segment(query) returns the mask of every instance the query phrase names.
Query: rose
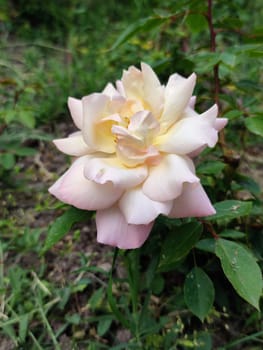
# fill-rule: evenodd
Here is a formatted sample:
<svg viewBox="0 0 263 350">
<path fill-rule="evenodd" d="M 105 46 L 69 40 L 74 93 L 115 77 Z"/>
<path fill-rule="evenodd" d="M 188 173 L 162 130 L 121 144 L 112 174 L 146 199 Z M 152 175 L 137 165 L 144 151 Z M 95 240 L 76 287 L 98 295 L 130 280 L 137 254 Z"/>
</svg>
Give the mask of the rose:
<svg viewBox="0 0 263 350">
<path fill-rule="evenodd" d="M 97 238 L 99 242 L 125 249 L 137 248 L 142 245 L 149 235 L 155 219 L 160 214 L 174 218 L 207 216 L 216 213 L 196 175 L 194 164 L 191 158 L 201 152 L 206 146 L 214 147 L 218 139 L 218 132 L 226 125 L 227 119 L 217 119 L 217 106 L 215 105 L 201 115 L 194 111 L 195 98 L 192 94 L 196 79 L 195 73 L 186 79 L 177 74 L 171 75 L 166 86 L 161 85 L 156 75 L 149 65 L 141 63 L 141 71 L 133 66 L 123 73 L 122 79 L 116 82 L 116 87 L 109 83 L 101 93 L 94 93 L 79 99 L 69 98 L 68 103 L 71 114 L 78 131 L 66 138 L 54 140 L 56 147 L 66 154 L 77 157 L 71 166 L 48 191 L 62 201 L 81 209 L 96 211 Z"/>
</svg>

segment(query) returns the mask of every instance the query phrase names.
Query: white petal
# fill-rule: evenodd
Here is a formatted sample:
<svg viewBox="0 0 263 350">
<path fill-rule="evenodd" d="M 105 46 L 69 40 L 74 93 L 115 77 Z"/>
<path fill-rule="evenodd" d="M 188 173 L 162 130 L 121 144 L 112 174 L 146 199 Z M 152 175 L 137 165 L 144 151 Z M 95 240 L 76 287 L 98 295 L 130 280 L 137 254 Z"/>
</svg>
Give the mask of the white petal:
<svg viewBox="0 0 263 350">
<path fill-rule="evenodd" d="M 146 166 L 140 166 L 133 168 L 128 168 L 124 166 L 115 158 L 90 158 L 87 162 L 85 166 L 84 173 L 86 178 L 101 184 L 112 182 L 115 187 L 122 188 L 130 188 L 139 185 L 147 177 L 148 171 Z"/>
<path fill-rule="evenodd" d="M 162 130 L 165 131 L 172 125 L 181 118 L 185 108 L 188 106 L 190 99 L 192 95 L 196 80 L 196 75 L 193 73 L 189 78 L 185 79 L 176 74 L 171 76 L 165 89 L 165 96 L 164 109 L 160 121 Z"/>
<path fill-rule="evenodd" d="M 124 70 L 121 81 L 125 92 L 125 96 L 129 99 L 136 100 L 138 99 L 141 100 L 143 96 L 144 91 L 143 90 L 143 79 L 142 72 L 134 66 L 130 66 L 128 70 Z"/>
<path fill-rule="evenodd" d="M 228 119 L 226 118 L 217 118 L 215 122 L 215 126 L 214 126 L 217 131 L 221 131 L 226 125 L 228 123 Z"/>
<path fill-rule="evenodd" d="M 108 83 L 104 89 L 103 88 L 102 94 L 109 96 L 111 98 L 116 97 L 114 96 L 119 97 L 120 95 L 120 94 L 113 85 L 114 84 Z"/>
<path fill-rule="evenodd" d="M 209 199 L 201 184 L 185 184 L 182 194 L 174 200 L 173 207 L 168 217 L 176 218 L 191 217 L 199 217 L 212 215 L 216 212 Z"/>
<path fill-rule="evenodd" d="M 82 134 L 81 132 L 77 132 L 71 135 L 70 134 L 67 138 L 57 139 L 53 140 L 53 142 L 60 151 L 66 154 L 73 156 L 82 156 L 93 151 L 94 150 L 90 149 L 83 139 Z"/>
<path fill-rule="evenodd" d="M 159 123 L 154 117 L 152 113 L 146 110 L 135 113 L 131 118 L 128 128 L 129 132 L 130 131 L 144 141 L 143 143 L 146 145 L 150 145 L 154 136 L 157 135 L 160 129 L 160 125 Z"/>
<path fill-rule="evenodd" d="M 143 185 L 143 191 L 147 196 L 153 200 L 158 201 L 164 201 L 173 200 L 181 194 L 183 187 L 184 182 L 194 183 L 199 182 L 199 178 L 195 176 L 194 171 L 194 166 L 192 161 L 188 157 L 184 157 L 170 154 L 163 157 L 162 161 L 156 166 L 150 167 L 149 174 Z"/>
<path fill-rule="evenodd" d="M 98 151 L 109 153 L 113 153 L 115 151 L 115 147 L 114 138 L 111 132 L 111 127 L 115 121 L 112 121 L 107 119 L 103 120 L 104 117 L 108 116 L 107 111 L 107 105 L 110 100 L 108 96 L 98 93 L 94 93 L 82 99 L 83 105 L 83 114 L 84 118 L 83 123 L 83 137 L 85 141 L 89 147 Z"/>
<path fill-rule="evenodd" d="M 171 209 L 172 205 L 172 201 L 161 202 L 153 201 L 143 193 L 141 187 L 137 187 L 129 190 L 124 193 L 119 202 L 119 206 L 126 220 L 130 224 L 137 224 L 135 225 L 144 224 L 148 224 L 153 221 L 154 221 L 156 217 L 160 214 L 168 215 Z"/>
<path fill-rule="evenodd" d="M 117 144 L 116 151 L 117 156 L 122 163 L 126 166 L 129 167 L 134 167 L 143 164 L 152 165 L 158 163 L 160 158 L 160 154 L 157 149 L 153 146 L 150 146 L 146 148 L 137 147 L 136 143 L 132 144 L 127 144 L 127 140 L 119 140 Z"/>
<path fill-rule="evenodd" d="M 117 89 L 121 96 L 125 97 L 125 98 L 127 97 L 125 93 L 125 90 L 123 84 L 121 80 L 117 80 L 116 83 L 116 85 Z"/>
<path fill-rule="evenodd" d="M 82 129 L 83 113 L 82 104 L 81 100 L 75 98 L 69 97 L 68 100 L 68 106 L 73 120 L 77 128 L 81 130 Z"/>
<path fill-rule="evenodd" d="M 193 109 L 194 109 L 196 101 L 196 96 L 192 96 L 189 101 L 189 107 Z"/>
<path fill-rule="evenodd" d="M 115 206 L 108 209 L 98 211 L 96 215 L 97 235 L 97 241 L 100 243 L 106 244 L 117 247 L 121 249 L 132 249 L 139 248 L 145 241 L 148 237 L 153 226 L 153 222 L 146 225 L 132 225 L 127 223 L 124 217 L 117 206 Z"/>
<path fill-rule="evenodd" d="M 116 202 L 122 194 L 122 190 L 114 187 L 112 183 L 102 184 L 98 184 L 89 180 L 84 177 L 84 168 L 89 156 L 84 156 L 77 159 L 63 176 L 59 178 L 55 184 L 49 188 L 49 192 L 63 202 L 74 206 L 81 209 L 92 210 L 103 209 L 107 208 Z"/>
<path fill-rule="evenodd" d="M 170 128 L 166 134 L 156 138 L 156 147 L 161 151 L 170 153 L 174 153 L 184 155 L 193 152 L 206 144 L 210 147 L 214 147 L 218 139 L 218 133 L 214 126 L 216 118 L 217 112 L 217 106 L 215 105 L 204 113 L 198 116 L 191 117 L 182 119 L 176 123 L 173 127 Z"/>
<path fill-rule="evenodd" d="M 147 102 L 151 108 L 151 112 L 158 118 L 160 114 L 163 107 L 164 99 L 164 89 L 161 85 L 159 80 L 155 73 L 150 66 L 144 63 L 141 63 L 141 67 L 143 79 L 144 99 Z"/>
</svg>

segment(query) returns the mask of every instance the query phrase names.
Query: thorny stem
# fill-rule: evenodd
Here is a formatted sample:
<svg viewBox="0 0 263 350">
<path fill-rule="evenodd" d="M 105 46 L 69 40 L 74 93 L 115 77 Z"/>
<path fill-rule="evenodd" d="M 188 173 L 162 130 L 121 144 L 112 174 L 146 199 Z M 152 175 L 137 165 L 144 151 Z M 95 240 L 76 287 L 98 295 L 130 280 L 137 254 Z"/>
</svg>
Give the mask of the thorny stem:
<svg viewBox="0 0 263 350">
<path fill-rule="evenodd" d="M 203 224 L 212 235 L 215 240 L 219 239 L 220 238 L 218 234 L 216 232 L 213 226 L 210 222 L 203 220 L 199 218 L 198 220 Z"/>
<path fill-rule="evenodd" d="M 208 10 L 206 15 L 208 23 L 210 35 L 210 51 L 212 52 L 216 52 L 216 37 L 217 33 L 215 30 L 213 23 L 213 10 L 212 12 L 213 4 L 213 0 L 207 0 Z M 214 73 L 214 99 L 220 111 L 219 95 L 220 91 L 219 66 L 219 64 L 215 64 L 213 69 Z M 219 134 L 219 143 L 224 154 L 226 153 L 225 142 L 224 131 L 222 130 Z"/>
</svg>

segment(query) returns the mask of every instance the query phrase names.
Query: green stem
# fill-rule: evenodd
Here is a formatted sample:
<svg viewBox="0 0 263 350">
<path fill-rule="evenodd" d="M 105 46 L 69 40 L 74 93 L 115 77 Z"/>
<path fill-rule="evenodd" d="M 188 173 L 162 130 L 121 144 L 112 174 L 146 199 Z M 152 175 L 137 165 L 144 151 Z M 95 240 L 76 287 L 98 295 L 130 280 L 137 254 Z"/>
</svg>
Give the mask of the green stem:
<svg viewBox="0 0 263 350">
<path fill-rule="evenodd" d="M 108 301 L 112 311 L 116 317 L 119 321 L 125 328 L 130 329 L 130 323 L 123 315 L 119 310 L 117 305 L 116 300 L 113 295 L 112 289 L 113 281 L 113 273 L 119 250 L 117 249 L 119 248 L 115 248 L 115 250 L 113 258 L 112 265 L 109 278 L 109 282 L 107 290 Z"/>
<path fill-rule="evenodd" d="M 140 250 L 138 249 L 134 249 L 136 250 L 131 251 L 126 258 L 126 262 L 128 273 L 128 277 L 130 288 L 131 293 L 132 309 L 132 313 L 134 324 L 134 333 L 137 343 L 140 344 L 140 322 L 138 306 L 139 281 L 139 275 L 140 271 L 139 262 Z"/>
</svg>

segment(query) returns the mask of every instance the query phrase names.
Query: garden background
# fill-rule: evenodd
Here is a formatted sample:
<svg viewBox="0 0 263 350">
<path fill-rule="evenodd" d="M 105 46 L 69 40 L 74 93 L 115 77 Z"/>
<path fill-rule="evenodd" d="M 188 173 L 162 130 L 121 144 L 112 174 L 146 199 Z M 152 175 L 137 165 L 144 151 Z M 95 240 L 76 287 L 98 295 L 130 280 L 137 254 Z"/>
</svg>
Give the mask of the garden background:
<svg viewBox="0 0 263 350">
<path fill-rule="evenodd" d="M 262 186 L 263 179 L 262 138 L 263 134 L 262 101 L 262 21 L 263 10 L 261 1 L 149 0 L 102 1 L 86 0 L 45 1 L 23 0 L 10 1 L 0 0 L 0 266 L 0 350 L 15 349 L 150 349 L 235 349 L 258 350 L 263 347 L 262 316 L 258 303 L 258 284 L 250 279 L 258 275 L 258 267 L 262 267 L 263 249 Z M 205 222 L 158 219 L 149 240 L 141 250 L 119 253 L 112 279 L 111 270 L 114 248 L 97 244 L 94 214 L 72 209 L 52 198 L 47 189 L 68 167 L 70 159 L 57 151 L 51 141 L 56 137 L 64 137 L 75 130 L 67 108 L 67 96 L 78 98 L 103 89 L 107 82 L 120 78 L 122 71 L 132 65 L 139 66 L 140 62 L 146 62 L 154 68 L 163 83 L 174 71 L 188 77 L 194 70 L 198 78 L 195 93 L 198 97 L 197 109 L 203 110 L 216 102 L 220 105 L 220 115 L 230 120 L 217 148 L 202 153 L 197 162 L 197 172 L 218 212 L 215 218 Z M 214 249 L 214 241 L 219 238 L 240 246 L 242 255 L 238 262 L 241 273 Z M 187 295 L 187 280 L 191 271 L 203 284 L 202 293 L 192 302 Z M 178 232 L 186 238 L 182 241 Z"/>
</svg>

